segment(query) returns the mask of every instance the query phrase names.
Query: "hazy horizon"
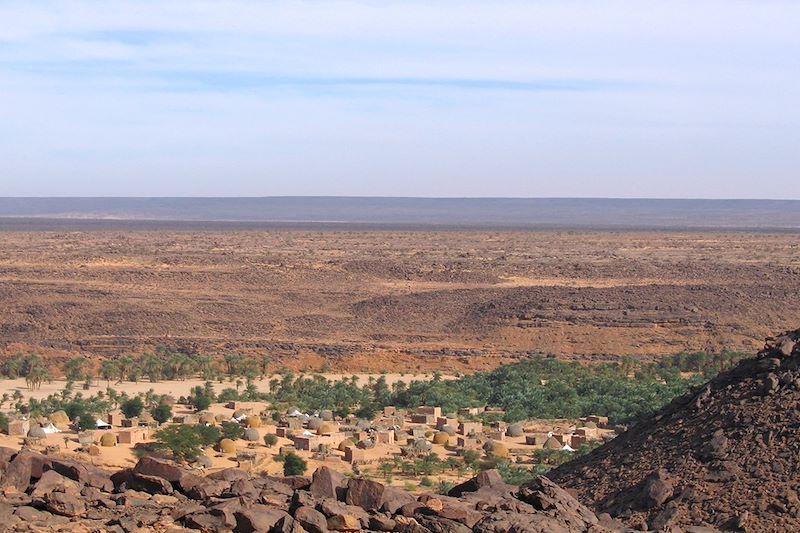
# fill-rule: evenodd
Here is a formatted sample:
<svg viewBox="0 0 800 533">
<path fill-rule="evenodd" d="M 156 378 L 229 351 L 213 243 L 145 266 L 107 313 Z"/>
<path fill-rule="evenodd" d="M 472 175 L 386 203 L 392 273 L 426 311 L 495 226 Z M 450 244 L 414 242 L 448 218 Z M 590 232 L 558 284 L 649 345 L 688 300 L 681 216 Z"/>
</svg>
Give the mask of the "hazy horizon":
<svg viewBox="0 0 800 533">
<path fill-rule="evenodd" d="M 555 228 L 682 229 L 691 228 L 800 230 L 800 200 L 757 200 L 542 198 L 436 198 L 382 197 L 285 197 L 193 198 L 18 198 L 0 197 L 0 228 L 60 228 L 62 223 L 42 224 L 41 219 L 76 220 L 111 221 L 234 222 L 241 229 L 268 229 L 272 227 L 340 227 L 348 225 L 354 229 L 374 227 L 456 228 L 460 227 L 540 229 Z M 39 218 L 39 222 L 9 221 L 13 219 Z M 102 223 L 83 227 L 105 227 Z"/>
</svg>

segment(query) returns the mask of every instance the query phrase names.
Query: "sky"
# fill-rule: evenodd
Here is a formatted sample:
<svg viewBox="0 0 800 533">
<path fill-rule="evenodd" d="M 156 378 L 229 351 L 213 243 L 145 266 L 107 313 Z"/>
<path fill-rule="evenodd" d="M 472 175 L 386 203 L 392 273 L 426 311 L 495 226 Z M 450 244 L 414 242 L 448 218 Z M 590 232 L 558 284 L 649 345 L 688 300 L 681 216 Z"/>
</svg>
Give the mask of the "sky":
<svg viewBox="0 0 800 533">
<path fill-rule="evenodd" d="M 473 197 L 800 198 L 800 2 L 772 0 L 640 0 L 414 1 L 165 1 L 0 0 L 0 196 L 271 196 L 294 195 Z"/>
</svg>

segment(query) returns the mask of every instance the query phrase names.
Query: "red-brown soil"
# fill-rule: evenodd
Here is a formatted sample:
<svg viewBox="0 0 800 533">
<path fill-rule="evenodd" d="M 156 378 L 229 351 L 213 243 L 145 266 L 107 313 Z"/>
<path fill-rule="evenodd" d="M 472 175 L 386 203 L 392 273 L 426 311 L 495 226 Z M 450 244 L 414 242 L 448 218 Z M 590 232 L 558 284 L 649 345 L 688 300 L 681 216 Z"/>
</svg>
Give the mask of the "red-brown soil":
<svg viewBox="0 0 800 533">
<path fill-rule="evenodd" d="M 800 284 L 800 241 L 792 234 L 579 232 L 285 232 L 168 231 L 0 232 L 0 350 L 4 353 L 37 351 L 54 357 L 76 354 L 98 357 L 140 352 L 162 343 L 172 348 L 216 354 L 269 352 L 288 366 L 318 368 L 327 361 L 336 369 L 373 371 L 466 370 L 489 368 L 537 352 L 590 360 L 627 355 L 647 357 L 687 350 L 752 350 L 766 334 L 800 321 L 800 309 L 791 303 Z"/>
</svg>

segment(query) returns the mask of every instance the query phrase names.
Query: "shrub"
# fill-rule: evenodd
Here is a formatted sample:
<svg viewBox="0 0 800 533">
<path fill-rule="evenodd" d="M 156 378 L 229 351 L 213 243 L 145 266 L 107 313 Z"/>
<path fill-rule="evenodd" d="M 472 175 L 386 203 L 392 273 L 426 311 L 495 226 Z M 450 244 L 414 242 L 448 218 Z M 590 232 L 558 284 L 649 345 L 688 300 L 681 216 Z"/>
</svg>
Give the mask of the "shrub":
<svg viewBox="0 0 800 533">
<path fill-rule="evenodd" d="M 283 464 L 284 462 L 283 471 L 285 476 L 303 475 L 307 469 L 307 462 L 299 456 L 293 452 L 289 452 L 284 458 Z"/>
<path fill-rule="evenodd" d="M 165 404 L 160 404 L 153 409 L 151 414 L 156 421 L 162 424 L 168 421 L 172 418 L 172 410 L 170 406 Z"/>
<path fill-rule="evenodd" d="M 213 400 L 208 396 L 204 394 L 197 394 L 190 399 L 190 404 L 198 411 L 203 411 L 209 408 Z"/>
<path fill-rule="evenodd" d="M 238 423 L 234 422 L 226 422 L 222 424 L 222 437 L 234 440 L 240 439 L 244 437 L 245 431 Z"/>
<path fill-rule="evenodd" d="M 194 427 L 195 431 L 198 435 L 201 441 L 203 447 L 211 446 L 219 442 L 223 436 L 217 427 L 200 425 Z"/>
<path fill-rule="evenodd" d="M 131 418 L 138 417 L 142 412 L 144 408 L 144 404 L 141 398 L 138 396 L 127 400 L 122 403 L 120 407 L 122 412 L 127 418 Z"/>
<path fill-rule="evenodd" d="M 266 446 L 271 448 L 272 447 L 277 444 L 278 440 L 278 439 L 277 435 L 273 434 L 268 434 L 264 436 L 264 441 Z"/>
<path fill-rule="evenodd" d="M 202 454 L 201 446 L 202 442 L 200 437 L 195 429 L 191 426 L 181 424 L 166 427 L 155 434 L 156 441 L 158 445 L 171 451 L 176 459 L 187 460 L 194 460 Z"/>
</svg>

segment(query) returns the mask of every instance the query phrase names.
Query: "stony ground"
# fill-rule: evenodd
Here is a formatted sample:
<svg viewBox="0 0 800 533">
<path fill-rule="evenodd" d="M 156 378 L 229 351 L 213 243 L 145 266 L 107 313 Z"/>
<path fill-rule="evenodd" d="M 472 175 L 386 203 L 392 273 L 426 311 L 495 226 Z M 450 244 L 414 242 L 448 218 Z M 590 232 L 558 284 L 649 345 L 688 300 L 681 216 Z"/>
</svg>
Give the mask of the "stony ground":
<svg viewBox="0 0 800 533">
<path fill-rule="evenodd" d="M 243 471 L 231 468 L 203 477 L 162 460 L 144 457 L 133 468 L 111 473 L 29 452 L 0 448 L 0 531 L 70 532 L 75 533 L 101 532 L 126 533 L 201 531 L 216 533 L 364 531 L 384 531 L 469 533 L 532 532 L 570 533 L 618 531 L 621 525 L 606 517 L 599 517 L 544 477 L 528 487 L 518 488 L 505 485 L 496 471 L 488 471 L 453 489 L 450 496 L 430 495 L 417 496 L 367 479 L 349 479 L 325 467 L 318 470 L 309 478 L 300 476 L 281 478 L 264 476 L 252 478 Z"/>
<path fill-rule="evenodd" d="M 315 232 L 92 231 L 88 232 L 0 232 L 0 354 L 35 351 L 55 358 L 77 353 L 96 358 L 146 350 L 160 343 L 175 349 L 215 354 L 268 352 L 292 368 L 319 368 L 327 361 L 338 370 L 376 372 L 482 369 L 542 351 L 581 359 L 669 354 L 684 350 L 757 349 L 761 338 L 800 320 L 800 310 L 790 303 L 800 282 L 800 242 L 791 234 L 578 232 Z"/>
<path fill-rule="evenodd" d="M 582 501 L 623 520 L 631 526 L 645 525 L 657 529 L 704 523 L 726 530 L 753 532 L 800 531 L 800 329 L 772 339 L 757 358 L 746 360 L 693 393 L 674 401 L 664 409 L 592 453 L 550 472 L 548 477 L 566 488 L 574 489 Z"/>
</svg>

